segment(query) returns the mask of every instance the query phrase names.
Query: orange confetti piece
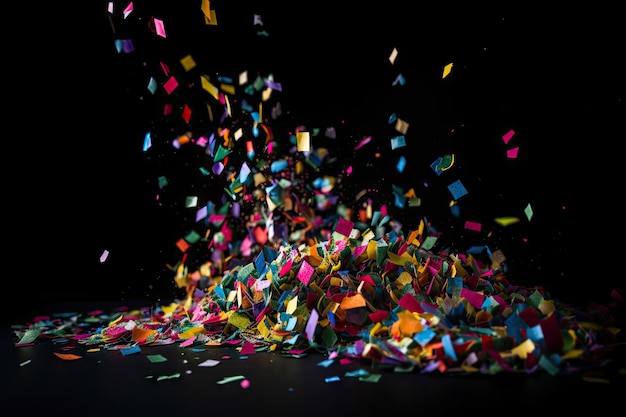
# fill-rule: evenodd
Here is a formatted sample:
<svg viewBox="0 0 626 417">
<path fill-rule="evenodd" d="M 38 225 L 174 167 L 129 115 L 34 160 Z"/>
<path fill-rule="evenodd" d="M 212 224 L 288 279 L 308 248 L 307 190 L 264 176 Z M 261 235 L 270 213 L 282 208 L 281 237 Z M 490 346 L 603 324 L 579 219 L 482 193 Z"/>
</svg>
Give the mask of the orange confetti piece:
<svg viewBox="0 0 626 417">
<path fill-rule="evenodd" d="M 73 360 L 82 359 L 82 356 L 77 355 L 73 354 L 65 354 L 54 352 L 55 355 L 60 358 L 64 360 L 68 360 L 69 361 Z"/>
</svg>

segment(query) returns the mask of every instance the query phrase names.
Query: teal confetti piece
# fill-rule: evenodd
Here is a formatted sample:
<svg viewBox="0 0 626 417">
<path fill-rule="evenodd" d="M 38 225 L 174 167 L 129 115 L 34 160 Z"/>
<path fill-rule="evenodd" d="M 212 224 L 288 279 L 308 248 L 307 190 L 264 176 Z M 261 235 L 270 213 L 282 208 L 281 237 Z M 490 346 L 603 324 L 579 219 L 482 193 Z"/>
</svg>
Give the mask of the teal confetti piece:
<svg viewBox="0 0 626 417">
<path fill-rule="evenodd" d="M 358 369 L 360 370 L 350 371 L 345 373 L 344 375 L 347 377 L 359 377 L 357 378 L 367 377 L 370 375 L 369 372 L 363 369 Z"/>
<path fill-rule="evenodd" d="M 141 350 L 139 346 L 135 346 L 133 347 L 123 348 L 119 350 L 124 356 L 127 356 L 141 352 Z"/>
<path fill-rule="evenodd" d="M 326 368 L 333 364 L 335 360 L 329 359 L 317 363 L 317 366 L 325 367 Z"/>
</svg>

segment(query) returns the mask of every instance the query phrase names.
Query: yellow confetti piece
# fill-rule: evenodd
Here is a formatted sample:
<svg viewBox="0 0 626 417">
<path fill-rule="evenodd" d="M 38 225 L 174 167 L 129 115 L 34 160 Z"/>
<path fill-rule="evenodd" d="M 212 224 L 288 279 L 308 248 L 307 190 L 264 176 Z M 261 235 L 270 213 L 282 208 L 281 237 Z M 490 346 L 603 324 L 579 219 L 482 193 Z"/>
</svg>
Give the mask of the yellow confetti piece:
<svg viewBox="0 0 626 417">
<path fill-rule="evenodd" d="M 495 218 L 495 222 L 504 227 L 506 227 L 519 222 L 520 220 L 519 218 L 515 217 L 498 217 L 500 218 Z"/>
</svg>

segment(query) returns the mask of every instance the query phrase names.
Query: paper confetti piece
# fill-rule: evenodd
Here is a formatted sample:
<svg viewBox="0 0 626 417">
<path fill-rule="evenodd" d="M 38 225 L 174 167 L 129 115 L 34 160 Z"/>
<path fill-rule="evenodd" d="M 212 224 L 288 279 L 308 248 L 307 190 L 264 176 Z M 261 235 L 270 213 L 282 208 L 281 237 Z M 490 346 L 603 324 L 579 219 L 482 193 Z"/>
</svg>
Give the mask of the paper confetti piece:
<svg viewBox="0 0 626 417">
<path fill-rule="evenodd" d="M 391 148 L 394 150 L 406 146 L 406 143 L 405 136 L 401 135 L 397 136 L 390 139 L 391 144 Z"/>
<path fill-rule="evenodd" d="M 448 186 L 448 188 L 452 195 L 455 200 L 457 200 L 464 196 L 468 194 L 468 192 L 460 180 L 457 180 Z"/>
<path fill-rule="evenodd" d="M 470 221 L 466 221 L 464 227 L 466 228 L 464 229 L 480 232 L 481 230 L 482 225 L 479 223 Z"/>
<path fill-rule="evenodd" d="M 104 263 L 107 259 L 109 254 L 109 252 L 108 250 L 104 250 L 100 257 L 100 263 Z"/>
<path fill-rule="evenodd" d="M 400 157 L 396 165 L 396 168 L 399 173 L 403 173 L 406 166 L 407 162 L 406 158 L 404 156 L 400 156 Z"/>
<path fill-rule="evenodd" d="M 382 377 L 382 374 L 370 374 L 368 375 L 359 377 L 358 380 L 362 382 L 373 383 L 378 383 Z"/>
<path fill-rule="evenodd" d="M 217 385 L 221 385 L 238 381 L 244 380 L 246 378 L 242 375 L 238 375 L 236 376 L 226 377 L 221 380 L 217 381 Z"/>
<path fill-rule="evenodd" d="M 245 341 L 240 351 L 240 354 L 243 355 L 255 354 L 256 352 L 254 346 L 251 342 Z"/>
<path fill-rule="evenodd" d="M 394 80 L 392 83 L 393 86 L 400 85 L 405 85 L 406 81 L 406 80 L 402 74 L 398 74 L 398 75 Z"/>
<path fill-rule="evenodd" d="M 504 227 L 509 226 L 513 224 L 517 223 L 521 220 L 517 217 L 499 217 L 494 219 L 496 223 Z"/>
<path fill-rule="evenodd" d="M 505 144 L 508 144 L 512 137 L 514 136 L 515 132 L 513 129 L 510 130 L 502 136 L 502 139 Z"/>
<path fill-rule="evenodd" d="M 453 63 L 450 63 L 446 65 L 443 70 L 442 79 L 445 79 L 451 72 L 453 65 Z"/>
<path fill-rule="evenodd" d="M 152 20 L 155 30 L 157 34 L 158 35 L 164 38 L 167 37 L 163 21 L 161 19 L 153 18 Z"/>
<path fill-rule="evenodd" d="M 354 147 L 354 151 L 356 151 L 358 150 L 367 144 L 371 142 L 372 138 L 371 136 L 368 136 L 364 138 Z"/>
<path fill-rule="evenodd" d="M 312 276 L 315 271 L 315 269 L 312 265 L 305 261 L 303 261 L 297 274 L 297 277 L 304 285 L 308 285 L 310 280 Z"/>
<path fill-rule="evenodd" d="M 171 375 L 166 375 L 160 376 L 157 378 L 157 382 L 158 381 L 173 379 L 180 378 L 181 374 L 180 373 L 176 373 Z"/>
<path fill-rule="evenodd" d="M 41 334 L 41 329 L 37 328 L 32 328 L 27 330 L 22 334 L 22 335 L 20 339 L 16 344 L 17 345 L 27 345 L 37 340 Z"/>
<path fill-rule="evenodd" d="M 530 221 L 532 219 L 533 215 L 533 210 L 530 203 L 529 203 L 524 210 L 524 214 L 525 212 L 527 219 Z"/>
<path fill-rule="evenodd" d="M 126 6 L 126 7 L 123 11 L 123 15 L 124 19 L 127 19 L 134 9 L 134 7 L 132 1 Z M 111 4 L 113 4 L 112 1 Z"/>
<path fill-rule="evenodd" d="M 508 159 L 513 159 L 517 158 L 519 151 L 519 147 L 517 147 L 507 150 L 506 154 Z"/>
<path fill-rule="evenodd" d="M 214 367 L 220 364 L 221 363 L 220 361 L 211 359 L 208 359 L 198 364 L 199 367 Z"/>
<path fill-rule="evenodd" d="M 167 358 L 160 354 L 153 354 L 151 355 L 147 355 L 148 360 L 152 363 L 159 363 L 166 362 L 167 360 Z"/>
<path fill-rule="evenodd" d="M 66 354 L 55 352 L 54 353 L 55 355 L 60 358 L 64 360 L 70 361 L 75 360 L 82 359 L 83 357 L 78 355 L 72 354 Z"/>
<path fill-rule="evenodd" d="M 138 346 L 134 346 L 132 347 L 128 347 L 119 349 L 120 353 L 122 353 L 123 356 L 128 356 L 134 354 L 140 353 L 141 352 L 141 348 Z"/>
<path fill-rule="evenodd" d="M 392 65 L 394 64 L 396 59 L 397 59 L 398 54 L 398 50 L 395 48 L 394 47 L 388 59 Z"/>
</svg>

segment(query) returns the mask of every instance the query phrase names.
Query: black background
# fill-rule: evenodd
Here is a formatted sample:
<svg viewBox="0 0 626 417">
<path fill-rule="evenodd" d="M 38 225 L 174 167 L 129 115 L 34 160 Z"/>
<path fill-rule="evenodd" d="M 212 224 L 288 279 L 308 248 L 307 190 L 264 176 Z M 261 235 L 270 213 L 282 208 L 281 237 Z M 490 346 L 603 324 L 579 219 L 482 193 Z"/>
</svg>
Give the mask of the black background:
<svg viewBox="0 0 626 417">
<path fill-rule="evenodd" d="M 165 146 L 158 152 L 142 152 L 144 134 L 152 130 L 159 139 L 209 128 L 206 120 L 193 119 L 189 127 L 162 119 L 162 96 L 149 94 L 147 84 L 163 61 L 181 79 L 197 84 L 199 74 L 271 74 L 284 88 L 279 97 L 284 113 L 275 130 L 285 133 L 300 125 L 316 128 L 336 127 L 338 139 L 324 142 L 338 159 L 334 167 L 354 166 L 354 173 L 340 184 L 346 204 L 354 204 L 354 194 L 369 187 L 376 208 L 385 203 L 407 233 L 425 217 L 443 233 L 441 241 L 462 251 L 475 244 L 505 251 L 512 281 L 548 288 L 553 294 L 576 301 L 607 297 L 609 289 L 622 287 L 619 275 L 621 158 L 623 135 L 623 64 L 617 11 L 603 5 L 548 11 L 528 7 L 425 5 L 392 1 L 372 7 L 313 3 L 212 1 L 219 24 L 205 25 L 199 1 L 134 1 L 134 11 L 124 20 L 122 10 L 128 4 L 116 1 L 111 15 L 104 0 L 28 13 L 28 19 L 13 36 L 16 41 L 7 47 L 9 125 L 12 129 L 5 148 L 6 224 L 5 295 L 24 312 L 43 302 L 58 299 L 168 299 L 180 294 L 166 265 L 176 263 L 180 255 L 174 243 L 191 229 L 192 217 L 182 204 L 189 191 L 211 194 L 211 184 L 190 184 L 184 175 L 196 168 L 194 157 Z M 390 196 L 392 184 L 415 189 L 424 204 L 418 208 L 396 209 Z M 392 150 L 388 141 L 397 134 L 387 121 L 392 113 L 410 123 L 406 148 Z M 460 200 L 461 216 L 450 215 L 448 184 L 459 178 L 470 192 Z M 429 167 L 436 157 L 453 152 L 457 162 L 451 170 L 437 177 Z M 153 16 L 163 20 L 169 37 L 163 39 L 150 31 L 149 22 Z M 117 39 L 133 39 L 135 52 L 120 55 L 114 46 Z M 171 186 L 157 203 L 157 176 L 168 174 Z M 519 216 L 520 223 L 502 229 L 493 222 L 497 216 Z M 191 53 L 198 68 L 185 75 L 178 61 Z M 481 233 L 465 231 L 462 226 L 467 219 L 484 224 Z M 410 162 L 402 175 L 394 169 L 400 154 Z M 368 135 L 373 141 L 356 153 L 352 148 Z M 506 159 L 506 149 L 519 146 L 518 159 Z M 516 133 L 508 146 L 500 138 L 512 128 Z M 451 76 L 441 79 L 444 65 L 454 63 Z M 530 203 L 535 215 L 529 222 L 523 211 Z M 391 85 L 400 73 L 406 80 L 406 85 Z M 394 48 L 400 52 L 393 66 L 388 59 Z M 106 262 L 98 260 L 105 249 L 111 252 Z M 257 13 L 263 25 L 253 25 Z"/>
</svg>

